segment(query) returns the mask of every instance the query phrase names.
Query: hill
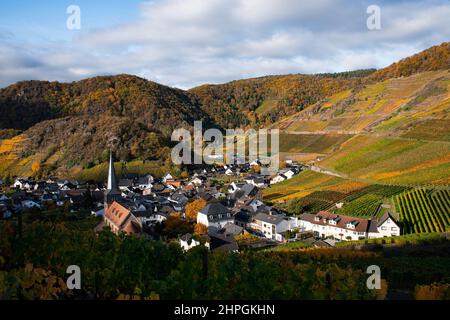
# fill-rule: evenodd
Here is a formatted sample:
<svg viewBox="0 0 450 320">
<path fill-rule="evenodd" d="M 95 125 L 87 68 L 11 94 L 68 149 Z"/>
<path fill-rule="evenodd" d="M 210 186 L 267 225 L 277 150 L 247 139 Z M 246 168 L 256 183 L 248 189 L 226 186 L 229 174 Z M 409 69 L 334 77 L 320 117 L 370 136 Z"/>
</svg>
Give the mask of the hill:
<svg viewBox="0 0 450 320">
<path fill-rule="evenodd" d="M 445 70 L 450 68 L 450 42 L 445 42 L 440 45 L 434 46 L 428 49 L 414 55 L 401 60 L 400 61 L 378 71 L 367 77 L 371 80 L 379 81 L 388 79 L 409 76 L 419 73 L 429 71 Z"/>
<path fill-rule="evenodd" d="M 231 128 L 243 126 L 267 126 L 286 116 L 302 110 L 324 98 L 338 92 L 358 85 L 362 80 L 361 74 L 366 74 L 363 72 L 314 75 L 301 75 L 269 76 L 235 81 L 219 85 L 206 85 L 194 88 L 188 91 L 195 96 L 205 112 L 218 124 L 224 127 Z"/>
<path fill-rule="evenodd" d="M 304 161 L 323 160 L 324 167 L 371 183 L 375 182 L 405 184 L 426 182 L 447 185 L 450 135 L 450 121 L 448 114 L 450 103 L 450 90 L 449 43 L 444 43 L 380 70 L 363 70 L 332 74 L 272 76 L 240 80 L 218 85 L 205 85 L 185 91 L 165 86 L 131 75 L 103 76 L 70 83 L 35 81 L 23 81 L 0 90 L 0 176 L 22 174 L 46 174 L 74 168 L 89 168 L 105 161 L 107 149 L 113 147 L 121 160 L 139 159 L 153 160 L 166 158 L 169 152 L 171 131 L 180 127 L 192 127 L 194 120 L 204 120 L 204 126 L 213 125 L 220 128 L 251 127 L 274 127 L 282 129 L 281 150 L 284 155 Z"/>
<path fill-rule="evenodd" d="M 367 76 L 360 86 L 331 95 L 295 114 L 284 118 L 272 126 L 282 128 L 283 136 L 281 147 L 286 156 L 312 161 L 320 159 L 316 164 L 326 169 L 335 171 L 345 177 L 360 179 L 367 183 L 386 183 L 412 185 L 428 184 L 445 185 L 450 184 L 450 120 L 449 116 L 450 102 L 450 65 L 446 60 L 450 52 L 449 42 L 427 50 Z M 378 78 L 387 78 L 384 80 L 374 81 Z"/>
<path fill-rule="evenodd" d="M 209 116 L 196 104 L 194 99 L 187 92 L 177 89 L 171 88 L 130 75 L 98 77 L 68 84 L 35 81 L 19 82 L 0 91 L 0 111 L 3 116 L 0 125 L 0 129 L 19 129 L 24 130 L 19 139 L 15 138 L 0 141 L 0 159 L 4 161 L 1 167 L 5 173 L 18 166 L 26 167 L 28 173 L 32 163 L 38 163 L 43 172 L 76 166 L 89 167 L 105 161 L 107 150 L 112 147 L 121 160 L 128 160 L 136 158 L 151 160 L 164 158 L 168 153 L 170 135 L 174 129 L 182 127 L 190 128 L 195 120 L 202 120 L 207 124 L 211 123 Z"/>
</svg>

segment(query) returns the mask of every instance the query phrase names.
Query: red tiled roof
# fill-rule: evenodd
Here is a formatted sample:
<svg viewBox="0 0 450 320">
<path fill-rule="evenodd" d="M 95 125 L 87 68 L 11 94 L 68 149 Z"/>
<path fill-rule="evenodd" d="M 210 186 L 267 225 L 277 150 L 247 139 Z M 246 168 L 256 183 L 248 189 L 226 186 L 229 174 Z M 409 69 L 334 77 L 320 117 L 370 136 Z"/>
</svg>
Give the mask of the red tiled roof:
<svg viewBox="0 0 450 320">
<path fill-rule="evenodd" d="M 130 210 L 126 208 L 117 202 L 113 202 L 105 211 L 105 217 L 109 219 L 113 224 L 119 228 L 121 228 L 122 225 L 130 214 Z"/>
<path fill-rule="evenodd" d="M 326 225 L 338 227 L 344 229 L 350 230 L 358 232 L 367 232 L 369 225 L 369 219 L 351 217 L 347 216 L 339 215 L 326 211 L 321 211 L 316 214 L 304 214 L 302 217 L 303 220 L 310 222 L 317 225 Z M 356 224 L 354 229 L 348 228 L 347 225 L 348 223 L 352 223 Z M 335 218 L 337 222 L 336 225 L 330 224 L 329 221 Z M 320 217 L 320 220 L 318 221 L 315 220 L 316 217 Z"/>
</svg>

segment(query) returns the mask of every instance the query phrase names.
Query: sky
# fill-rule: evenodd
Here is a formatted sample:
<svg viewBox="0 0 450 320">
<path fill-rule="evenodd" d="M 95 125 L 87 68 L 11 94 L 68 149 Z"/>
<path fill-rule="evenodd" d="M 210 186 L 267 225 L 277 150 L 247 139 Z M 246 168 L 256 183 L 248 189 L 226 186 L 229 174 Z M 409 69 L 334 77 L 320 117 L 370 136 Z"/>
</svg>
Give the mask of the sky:
<svg viewBox="0 0 450 320">
<path fill-rule="evenodd" d="M 237 79 L 277 74 L 339 72 L 367 68 L 381 68 L 427 48 L 450 40 L 450 0 L 181 0 L 154 0 L 150 1 L 130 0 L 39 0 L 18 0 L 0 2 L 0 88 L 22 80 L 43 80 L 68 82 L 99 75 L 132 74 L 167 85 L 185 89 L 207 83 L 221 83 Z M 72 17 L 66 8 L 74 4 L 80 8 L 80 29 L 70 30 L 66 21 Z M 366 10 L 373 4 L 380 8 L 380 29 L 368 29 L 367 22 L 373 15 Z"/>
</svg>

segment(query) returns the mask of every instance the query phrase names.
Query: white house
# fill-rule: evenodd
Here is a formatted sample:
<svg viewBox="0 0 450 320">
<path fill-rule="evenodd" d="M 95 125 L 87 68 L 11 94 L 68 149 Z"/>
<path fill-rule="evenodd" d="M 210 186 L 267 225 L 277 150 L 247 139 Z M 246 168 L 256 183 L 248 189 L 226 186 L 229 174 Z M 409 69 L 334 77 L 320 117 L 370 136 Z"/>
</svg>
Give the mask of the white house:
<svg viewBox="0 0 450 320">
<path fill-rule="evenodd" d="M 391 216 L 387 213 L 380 219 L 372 220 L 339 215 L 324 211 L 322 211 L 316 214 L 304 214 L 299 222 L 300 229 L 303 231 L 312 231 L 316 237 L 326 238 L 328 237 L 340 240 L 360 240 L 370 238 L 375 238 L 395 236 L 400 235 L 400 227 Z"/>
<path fill-rule="evenodd" d="M 371 221 L 370 226 L 368 232 L 368 238 L 377 238 L 384 237 L 399 236 L 401 233 L 400 227 L 395 220 L 389 213 L 385 213 L 380 219 Z"/>
<path fill-rule="evenodd" d="M 289 169 L 289 170 L 283 173 L 283 174 L 286 178 L 287 179 L 291 179 L 296 173 L 291 169 Z"/>
<path fill-rule="evenodd" d="M 234 219 L 228 209 L 220 203 L 211 203 L 198 212 L 197 217 L 197 223 L 203 224 L 207 227 L 211 227 L 222 228 L 228 223 L 234 223 Z"/>
<path fill-rule="evenodd" d="M 186 234 L 182 236 L 181 236 L 179 240 L 180 244 L 184 251 L 187 251 L 199 245 L 201 245 L 201 242 L 198 240 L 194 239 L 194 237 L 190 234 Z M 205 241 L 205 244 L 204 244 L 208 249 L 210 248 L 210 244 L 209 241 Z"/>
<path fill-rule="evenodd" d="M 174 179 L 172 175 L 169 173 L 168 173 L 163 177 L 163 181 L 164 183 L 166 182 Z"/>
<path fill-rule="evenodd" d="M 266 182 L 264 178 L 263 177 L 259 177 L 252 176 L 245 178 L 245 181 L 249 184 L 251 184 L 259 188 L 263 188 L 266 187 Z"/>
<path fill-rule="evenodd" d="M 286 180 L 288 178 L 282 174 L 279 174 L 277 175 L 273 178 L 270 180 L 270 184 L 275 184 Z"/>
<path fill-rule="evenodd" d="M 205 182 L 206 182 L 207 179 L 205 177 L 199 176 L 198 175 L 194 177 L 190 182 L 191 183 L 195 186 L 200 186 Z"/>
<path fill-rule="evenodd" d="M 233 193 L 239 190 L 246 184 L 242 183 L 239 183 L 233 182 L 229 185 L 228 190 L 228 192 Z"/>
<path fill-rule="evenodd" d="M 284 215 L 271 215 L 263 213 L 258 213 L 253 219 L 252 227 L 257 230 L 262 232 L 266 238 L 278 241 L 280 242 L 284 240 L 282 233 L 294 229 L 298 227 L 298 222 L 297 218 L 293 217 L 288 217 Z"/>
<path fill-rule="evenodd" d="M 232 171 L 229 167 L 225 172 L 226 175 L 230 176 L 234 175 L 233 169 Z"/>
<path fill-rule="evenodd" d="M 147 189 L 151 189 L 153 185 L 152 184 L 154 181 L 154 177 L 150 174 L 148 174 L 144 176 L 137 179 L 139 180 L 136 181 L 136 185 L 139 189 L 143 190 Z"/>
<path fill-rule="evenodd" d="M 27 180 L 23 178 L 16 178 L 14 183 L 13 184 L 13 188 L 18 188 L 22 190 L 26 189 L 25 188 L 25 184 L 27 183 Z"/>
</svg>

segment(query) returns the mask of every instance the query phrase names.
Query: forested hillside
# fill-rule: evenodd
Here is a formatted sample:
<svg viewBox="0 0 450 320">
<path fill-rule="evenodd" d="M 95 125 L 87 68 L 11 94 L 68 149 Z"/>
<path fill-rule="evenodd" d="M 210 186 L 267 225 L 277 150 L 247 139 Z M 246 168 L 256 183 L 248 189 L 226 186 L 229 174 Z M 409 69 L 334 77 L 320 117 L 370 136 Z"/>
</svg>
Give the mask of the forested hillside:
<svg viewBox="0 0 450 320">
<path fill-rule="evenodd" d="M 122 160 L 139 159 L 143 160 L 162 159 L 168 154 L 171 133 L 177 127 L 192 127 L 194 120 L 203 120 L 205 127 L 213 125 L 220 128 L 253 127 L 277 127 L 283 131 L 282 152 L 300 153 L 308 159 L 336 153 L 345 144 L 358 148 L 358 142 L 382 143 L 377 138 L 394 136 L 406 139 L 445 142 L 450 140 L 448 110 L 450 106 L 450 43 L 443 43 L 378 71 L 372 69 L 332 74 L 269 76 L 235 81 L 219 85 L 205 85 L 186 91 L 165 86 L 132 75 L 102 76 L 71 83 L 36 81 L 23 81 L 0 90 L 0 177 L 8 174 L 31 173 L 31 165 L 46 169 L 42 172 L 49 173 L 60 168 L 89 167 L 104 162 L 107 149 L 113 148 Z M 445 160 L 447 147 L 434 143 L 423 147 L 427 152 L 424 159 L 431 164 Z M 345 163 L 350 158 L 344 152 L 326 162 L 332 168 L 351 168 L 353 164 Z M 388 172 L 375 172 L 379 175 L 369 175 L 370 179 L 386 179 Z M 393 153 L 382 158 L 391 163 L 391 157 L 403 155 Z M 352 136 L 371 134 L 374 138 L 369 139 Z M 418 158 L 412 164 L 417 167 L 422 159 Z M 442 170 L 436 170 L 433 179 L 441 174 Z M 435 156 L 441 160 L 432 160 Z"/>
</svg>

